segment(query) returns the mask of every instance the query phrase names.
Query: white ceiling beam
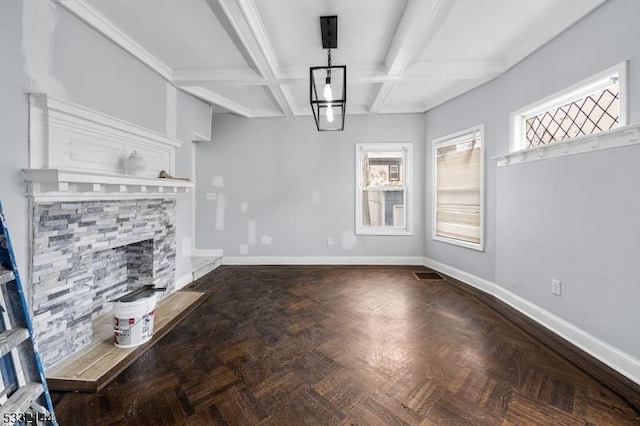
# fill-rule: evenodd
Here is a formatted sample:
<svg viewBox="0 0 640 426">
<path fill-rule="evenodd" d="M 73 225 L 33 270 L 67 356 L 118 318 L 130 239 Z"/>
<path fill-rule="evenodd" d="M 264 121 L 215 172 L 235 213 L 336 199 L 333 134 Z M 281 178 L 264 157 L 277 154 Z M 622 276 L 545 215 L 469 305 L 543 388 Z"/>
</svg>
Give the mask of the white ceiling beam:
<svg viewBox="0 0 640 426">
<path fill-rule="evenodd" d="M 377 113 L 381 110 L 389 96 L 393 90 L 396 83 L 394 82 L 383 82 L 375 94 L 371 103 L 369 106 L 369 113 Z"/>
<path fill-rule="evenodd" d="M 277 72 L 279 65 L 263 24 L 253 0 L 217 0 L 234 32 L 262 78 L 266 80 L 274 80 L 278 77 Z M 268 85 L 274 99 L 285 115 L 293 115 L 292 106 L 288 103 L 288 99 L 279 85 Z"/>
<path fill-rule="evenodd" d="M 220 106 L 232 112 L 244 117 L 251 118 L 255 116 L 251 109 L 214 92 L 208 89 L 197 86 L 186 86 L 177 86 L 182 90 L 193 95 L 198 98 L 202 99 L 206 102 Z"/>
<path fill-rule="evenodd" d="M 424 50 L 432 40 L 449 15 L 458 0 L 409 0 L 405 9 L 390 47 L 385 58 L 386 71 L 389 76 L 402 76 L 405 71 L 416 56 Z M 395 87 L 395 82 L 385 82 L 379 89 L 370 106 L 370 113 L 376 113 L 381 110 Z"/>
<path fill-rule="evenodd" d="M 403 73 L 413 59 L 426 48 L 432 40 L 455 6 L 457 0 L 409 0 L 402 17 L 385 59 L 385 65 L 389 75 L 398 75 Z"/>
<path fill-rule="evenodd" d="M 488 60 L 486 61 L 455 61 L 420 63 L 412 66 L 401 76 L 388 74 L 383 66 L 349 66 L 348 83 L 363 84 L 393 82 L 398 81 L 445 80 L 471 79 L 497 75 L 507 69 L 503 61 Z M 266 86 L 274 85 L 284 86 L 301 82 L 307 82 L 309 78 L 309 68 L 300 66 L 281 68 L 280 77 L 276 79 L 264 79 L 253 69 L 248 67 L 230 68 L 196 69 L 179 69 L 173 71 L 172 82 L 178 86 Z"/>
<path fill-rule="evenodd" d="M 98 11 L 83 0 L 54 0 L 59 4 L 77 16 L 86 23 L 101 33 L 155 71 L 167 80 L 171 80 L 173 69 L 157 58 L 128 36 Z"/>
</svg>

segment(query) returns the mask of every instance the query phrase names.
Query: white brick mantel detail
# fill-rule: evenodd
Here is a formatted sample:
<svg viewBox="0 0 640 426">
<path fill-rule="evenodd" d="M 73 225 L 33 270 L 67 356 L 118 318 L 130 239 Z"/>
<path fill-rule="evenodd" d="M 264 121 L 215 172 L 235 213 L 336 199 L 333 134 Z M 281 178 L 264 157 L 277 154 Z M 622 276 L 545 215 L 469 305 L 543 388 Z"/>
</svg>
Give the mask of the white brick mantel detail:
<svg viewBox="0 0 640 426">
<path fill-rule="evenodd" d="M 30 94 L 30 104 L 29 169 L 25 170 L 25 180 L 28 184 L 27 195 L 37 201 L 72 199 L 166 198 L 188 190 L 194 186 L 193 182 L 187 180 L 158 178 L 162 169 L 171 175 L 175 175 L 175 152 L 182 142 L 168 136 L 82 106 L 44 94 Z M 146 170 L 140 175 L 133 176 L 125 174 L 123 162 L 134 150 L 142 155 L 147 164 Z"/>
</svg>

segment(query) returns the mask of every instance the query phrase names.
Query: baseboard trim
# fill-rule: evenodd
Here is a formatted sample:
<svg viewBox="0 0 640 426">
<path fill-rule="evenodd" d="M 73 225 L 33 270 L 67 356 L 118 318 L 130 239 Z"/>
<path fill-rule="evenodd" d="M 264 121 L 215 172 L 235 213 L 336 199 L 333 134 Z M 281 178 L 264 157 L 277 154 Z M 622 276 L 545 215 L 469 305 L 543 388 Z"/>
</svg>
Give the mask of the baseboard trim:
<svg viewBox="0 0 640 426">
<path fill-rule="evenodd" d="M 223 249 L 193 249 L 192 252 L 192 257 L 222 257 L 223 255 Z"/>
<path fill-rule="evenodd" d="M 175 286 L 175 290 L 173 291 L 177 291 L 185 287 L 192 282 L 193 282 L 193 274 L 189 273 L 177 279 L 176 278 Z"/>
<path fill-rule="evenodd" d="M 429 258 L 424 258 L 423 265 L 454 278 L 463 285 L 457 288 L 469 292 L 517 325 L 524 329 L 552 349 L 601 382 L 605 381 L 608 386 L 632 405 L 640 409 L 640 361 L 568 322 L 494 283 Z M 531 321 L 524 321 L 508 309 L 502 309 L 500 302 L 535 322 L 536 326 L 532 326 Z"/>
<path fill-rule="evenodd" d="M 244 256 L 240 257 L 222 257 L 222 265 L 398 265 L 423 266 L 423 257 L 418 257 L 372 256 L 343 256 L 325 257 L 321 256 L 297 257 L 280 257 L 276 256 L 270 257 L 250 257 Z"/>
</svg>

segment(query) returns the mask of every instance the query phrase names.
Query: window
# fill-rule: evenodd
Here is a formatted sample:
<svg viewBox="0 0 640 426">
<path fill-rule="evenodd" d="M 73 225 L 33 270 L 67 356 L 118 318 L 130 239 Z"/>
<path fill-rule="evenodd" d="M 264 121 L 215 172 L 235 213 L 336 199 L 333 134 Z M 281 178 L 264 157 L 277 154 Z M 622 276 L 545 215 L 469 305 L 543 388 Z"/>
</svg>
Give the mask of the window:
<svg viewBox="0 0 640 426">
<path fill-rule="evenodd" d="M 412 144 L 393 143 L 391 144 L 356 144 L 356 233 L 372 235 L 412 235 L 411 205 L 411 186 Z"/>
<path fill-rule="evenodd" d="M 511 114 L 511 151 L 529 149 L 610 130 L 626 124 L 626 63 L 621 63 L 562 91 Z"/>
<path fill-rule="evenodd" d="M 433 192 L 434 196 L 433 231 L 433 239 L 483 251 L 483 202 L 484 124 L 475 127 L 440 138 L 434 140 L 433 155 L 434 185 Z"/>
</svg>

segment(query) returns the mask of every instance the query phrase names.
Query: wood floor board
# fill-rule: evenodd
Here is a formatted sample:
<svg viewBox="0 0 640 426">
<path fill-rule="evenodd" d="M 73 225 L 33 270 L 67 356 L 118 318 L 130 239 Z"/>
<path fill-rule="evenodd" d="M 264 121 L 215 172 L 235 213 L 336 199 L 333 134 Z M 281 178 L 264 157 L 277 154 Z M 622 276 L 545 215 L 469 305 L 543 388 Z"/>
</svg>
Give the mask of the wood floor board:
<svg viewBox="0 0 640 426">
<path fill-rule="evenodd" d="M 417 280 L 413 272 L 430 272 L 429 268 L 401 266 L 222 266 L 186 288 L 208 293 L 201 305 L 108 385 L 95 394 L 53 392 L 56 414 L 62 425 L 143 425 L 152 424 L 175 425 L 475 425 L 623 425 L 640 424 L 637 388 L 602 369 L 592 373 L 588 358 L 573 355 L 568 346 L 560 345 L 527 319 L 443 274 L 443 280 Z"/>
<path fill-rule="evenodd" d="M 202 292 L 185 292 L 173 293 L 158 303 L 154 323 L 154 334 L 150 341 L 138 347 L 125 349 L 116 347 L 113 343 L 113 327 L 111 318 L 108 314 L 94 322 L 94 335 L 90 345 L 47 371 L 47 382 L 50 390 L 96 392 L 102 388 L 144 353 L 150 347 L 167 333 L 182 319 L 192 311 L 202 301 L 206 294 Z"/>
</svg>

